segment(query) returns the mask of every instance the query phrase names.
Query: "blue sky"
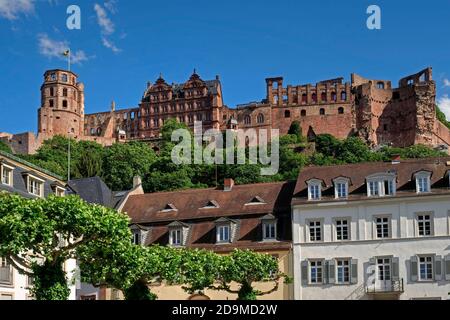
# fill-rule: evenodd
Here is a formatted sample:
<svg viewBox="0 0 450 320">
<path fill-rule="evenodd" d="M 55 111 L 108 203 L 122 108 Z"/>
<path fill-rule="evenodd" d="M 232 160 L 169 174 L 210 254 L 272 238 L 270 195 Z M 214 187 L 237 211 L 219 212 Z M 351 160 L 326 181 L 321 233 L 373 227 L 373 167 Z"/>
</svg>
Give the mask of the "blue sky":
<svg viewBox="0 0 450 320">
<path fill-rule="evenodd" d="M 195 68 L 204 80 L 220 75 L 223 87 L 225 103 L 229 106 L 265 98 L 265 77 L 283 76 L 286 83 L 294 84 L 313 83 L 320 80 L 342 76 L 348 81 L 352 72 L 373 78 L 391 79 L 396 83 L 402 77 L 419 71 L 428 66 L 433 66 L 440 104 L 450 119 L 450 40 L 450 1 L 359 1 L 240 0 L 214 1 L 208 0 L 184 1 L 127 0 L 106 1 L 70 0 L 0 0 L 0 130 L 13 133 L 37 130 L 37 109 L 40 103 L 40 88 L 44 71 L 51 68 L 65 68 L 67 63 L 58 56 L 58 50 L 69 45 L 77 62 L 72 67 L 86 87 L 86 113 L 108 110 L 111 100 L 115 100 L 119 108 L 137 106 L 147 82 L 155 80 L 162 73 L 167 82 L 184 82 Z M 81 8 L 81 30 L 68 30 L 66 26 L 67 6 L 75 4 Z M 381 7 L 381 30 L 368 30 L 366 9 L 371 3 Z"/>
</svg>

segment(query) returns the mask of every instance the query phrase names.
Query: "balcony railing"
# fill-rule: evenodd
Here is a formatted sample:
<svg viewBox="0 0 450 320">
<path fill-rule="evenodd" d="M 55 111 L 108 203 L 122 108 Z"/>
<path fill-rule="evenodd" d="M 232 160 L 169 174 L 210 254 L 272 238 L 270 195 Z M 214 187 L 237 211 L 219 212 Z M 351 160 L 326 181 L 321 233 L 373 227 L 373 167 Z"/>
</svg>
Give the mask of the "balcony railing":
<svg viewBox="0 0 450 320">
<path fill-rule="evenodd" d="M 390 284 L 391 285 L 386 285 L 378 287 L 376 284 L 369 286 L 367 286 L 365 290 L 367 294 L 381 294 L 392 293 L 396 293 L 400 294 L 404 292 L 404 284 L 403 277 L 402 279 L 396 280 L 392 280 Z"/>
</svg>

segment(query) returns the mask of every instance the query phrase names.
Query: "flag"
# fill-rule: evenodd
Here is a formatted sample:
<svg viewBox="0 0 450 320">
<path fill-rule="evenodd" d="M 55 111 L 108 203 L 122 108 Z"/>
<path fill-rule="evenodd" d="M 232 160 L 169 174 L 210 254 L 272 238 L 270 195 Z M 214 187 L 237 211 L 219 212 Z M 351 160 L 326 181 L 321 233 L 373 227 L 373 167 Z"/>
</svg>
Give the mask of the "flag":
<svg viewBox="0 0 450 320">
<path fill-rule="evenodd" d="M 70 54 L 70 49 L 65 51 L 62 53 L 64 56 L 69 56 Z"/>
</svg>

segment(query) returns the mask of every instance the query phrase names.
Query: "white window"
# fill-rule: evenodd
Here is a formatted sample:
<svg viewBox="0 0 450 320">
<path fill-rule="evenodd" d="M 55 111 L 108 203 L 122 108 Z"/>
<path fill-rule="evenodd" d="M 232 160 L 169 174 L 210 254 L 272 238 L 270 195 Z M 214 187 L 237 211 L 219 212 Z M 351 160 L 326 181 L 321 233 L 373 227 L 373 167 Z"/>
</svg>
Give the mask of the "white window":
<svg viewBox="0 0 450 320">
<path fill-rule="evenodd" d="M 230 234 L 230 225 L 221 225 L 217 226 L 217 242 L 220 243 L 230 242 L 231 237 Z"/>
<path fill-rule="evenodd" d="M 349 240 L 350 239 L 349 232 L 349 220 L 345 219 L 336 219 L 335 223 L 336 231 L 336 240 L 339 241 Z"/>
<path fill-rule="evenodd" d="M 13 168 L 5 165 L 1 165 L 1 183 L 7 185 L 12 186 L 13 172 Z"/>
<path fill-rule="evenodd" d="M 378 196 L 380 195 L 379 188 L 379 181 L 370 181 L 369 184 L 369 196 L 372 197 Z"/>
<path fill-rule="evenodd" d="M 43 196 L 43 181 L 39 179 L 34 178 L 29 176 L 28 179 L 28 192 L 31 194 L 41 197 Z"/>
<path fill-rule="evenodd" d="M 132 242 L 136 245 L 140 245 L 141 243 L 141 232 L 139 230 L 135 230 L 134 232 L 133 230 L 133 238 Z"/>
<path fill-rule="evenodd" d="M 417 193 L 425 193 L 430 192 L 430 175 L 428 174 L 421 174 L 416 176 L 416 187 Z"/>
<path fill-rule="evenodd" d="M 12 280 L 12 270 L 11 266 L 8 262 L 6 258 L 0 257 L 0 283 L 3 284 L 11 285 L 13 281 Z"/>
<path fill-rule="evenodd" d="M 421 236 L 428 236 L 432 235 L 432 231 L 431 222 L 432 224 L 431 215 L 429 214 L 418 214 L 417 217 L 417 221 L 418 235 Z"/>
<path fill-rule="evenodd" d="M 337 259 L 336 262 L 336 272 L 337 276 L 336 281 L 339 284 L 346 284 L 350 283 L 350 268 L 351 262 L 350 264 L 350 259 Z"/>
<path fill-rule="evenodd" d="M 322 222 L 319 220 L 315 220 L 313 221 L 309 221 L 309 231 L 310 241 L 313 242 L 322 241 Z"/>
<path fill-rule="evenodd" d="M 423 256 L 419 257 L 419 279 L 423 281 L 433 280 L 433 260 L 434 260 L 432 256 Z"/>
<path fill-rule="evenodd" d="M 337 198 L 341 198 L 340 199 L 344 198 L 344 199 L 348 197 L 348 184 L 344 182 L 340 182 L 336 184 L 336 186 Z"/>
<path fill-rule="evenodd" d="M 376 238 L 381 239 L 390 237 L 390 218 L 388 217 L 377 217 L 375 218 L 376 228 Z"/>
<path fill-rule="evenodd" d="M 272 240 L 276 239 L 276 221 L 266 221 L 264 222 L 263 223 L 263 236 L 264 240 Z"/>
<path fill-rule="evenodd" d="M 55 187 L 55 188 L 54 192 L 56 196 L 61 197 L 63 197 L 65 194 L 65 189 L 60 187 Z"/>
<path fill-rule="evenodd" d="M 315 180 L 308 182 L 308 196 L 309 200 L 320 200 L 321 198 L 321 181 Z"/>
<path fill-rule="evenodd" d="M 314 260 L 309 262 L 310 264 L 310 283 L 313 284 L 322 284 L 323 282 L 323 261 L 321 260 Z"/>
<path fill-rule="evenodd" d="M 170 245 L 175 246 L 182 246 L 183 242 L 183 232 L 182 228 L 177 228 L 175 229 L 171 229 L 170 232 Z"/>
</svg>

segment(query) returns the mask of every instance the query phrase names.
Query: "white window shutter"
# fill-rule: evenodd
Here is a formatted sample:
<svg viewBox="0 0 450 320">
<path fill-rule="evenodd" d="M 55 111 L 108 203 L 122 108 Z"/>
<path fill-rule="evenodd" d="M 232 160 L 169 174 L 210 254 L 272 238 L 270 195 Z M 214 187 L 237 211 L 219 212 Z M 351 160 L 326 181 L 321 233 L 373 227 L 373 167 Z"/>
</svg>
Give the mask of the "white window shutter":
<svg viewBox="0 0 450 320">
<path fill-rule="evenodd" d="M 442 280 L 442 273 L 443 275 L 442 268 L 442 256 L 435 256 L 435 280 Z"/>
<path fill-rule="evenodd" d="M 301 281 L 303 285 L 308 285 L 309 281 L 309 264 L 307 260 L 301 262 Z"/>
<path fill-rule="evenodd" d="M 336 264 L 334 259 L 332 259 L 328 261 L 328 283 L 331 284 L 335 284 L 336 282 L 336 277 L 335 273 Z"/>
<path fill-rule="evenodd" d="M 450 255 L 447 255 L 445 258 L 445 280 L 450 281 Z"/>
<path fill-rule="evenodd" d="M 358 282 L 358 259 L 351 259 L 351 283 L 353 284 L 357 284 Z"/>
<path fill-rule="evenodd" d="M 394 257 L 393 259 L 392 257 L 392 280 L 396 281 L 399 280 L 399 259 L 398 257 Z"/>
<path fill-rule="evenodd" d="M 418 257 L 416 256 L 412 256 L 410 260 L 410 275 L 411 281 L 415 282 L 418 281 Z"/>
</svg>

